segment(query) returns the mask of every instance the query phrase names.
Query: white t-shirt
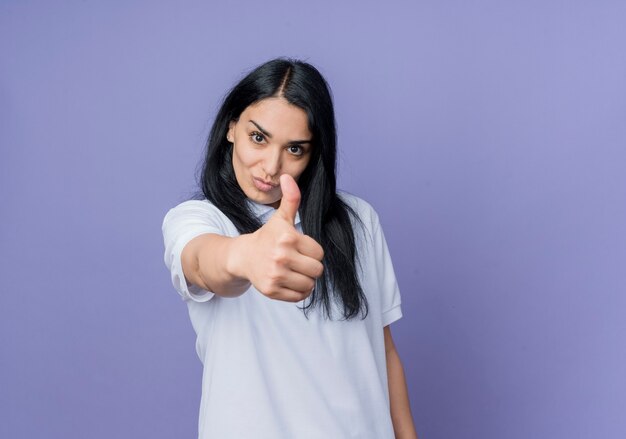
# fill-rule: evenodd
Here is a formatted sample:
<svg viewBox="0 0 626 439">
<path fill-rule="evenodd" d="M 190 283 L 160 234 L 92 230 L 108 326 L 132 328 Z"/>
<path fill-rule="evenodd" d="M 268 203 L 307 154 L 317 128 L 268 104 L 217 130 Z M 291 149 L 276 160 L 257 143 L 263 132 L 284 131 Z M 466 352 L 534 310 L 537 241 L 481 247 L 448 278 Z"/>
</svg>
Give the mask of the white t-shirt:
<svg viewBox="0 0 626 439">
<path fill-rule="evenodd" d="M 197 335 L 196 350 L 203 365 L 202 391 L 199 415 L 199 439 L 394 439 L 390 411 L 383 327 L 401 318 L 401 299 L 389 252 L 376 212 L 366 201 L 341 191 L 340 196 L 358 213 L 364 224 L 365 236 L 355 226 L 355 236 L 361 260 L 359 277 L 369 305 L 369 313 L 363 321 L 361 316 L 342 322 L 339 305 L 333 305 L 333 321 L 325 318 L 319 305 L 308 311 L 308 321 L 300 308 L 309 303 L 308 298 L 296 303 L 270 299 L 252 287 L 238 298 L 225 298 L 186 282 L 181 265 L 181 251 L 190 240 L 203 233 L 214 233 L 232 237 L 240 235 L 232 222 L 208 200 L 188 200 L 167 211 L 162 226 L 165 248 L 164 261 L 171 273 L 173 285 L 187 305 L 193 327 Z M 276 210 L 270 206 L 258 204 L 248 200 L 255 213 L 264 224 Z M 297 214 L 294 225 L 301 232 L 300 218 Z"/>
</svg>

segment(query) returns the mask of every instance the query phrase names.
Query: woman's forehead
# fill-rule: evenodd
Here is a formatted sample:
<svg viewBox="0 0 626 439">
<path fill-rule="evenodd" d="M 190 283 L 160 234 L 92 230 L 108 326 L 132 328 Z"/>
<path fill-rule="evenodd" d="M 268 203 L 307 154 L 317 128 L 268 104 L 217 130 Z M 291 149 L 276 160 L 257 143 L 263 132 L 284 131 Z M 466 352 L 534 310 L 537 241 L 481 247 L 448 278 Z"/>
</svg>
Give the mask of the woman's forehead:
<svg viewBox="0 0 626 439">
<path fill-rule="evenodd" d="M 239 120 L 249 127 L 254 127 L 264 130 L 266 134 L 270 137 L 276 136 L 302 139 L 302 140 L 310 138 L 307 113 L 301 108 L 290 103 L 283 98 L 267 98 L 256 102 L 247 107 L 241 115 Z"/>
</svg>

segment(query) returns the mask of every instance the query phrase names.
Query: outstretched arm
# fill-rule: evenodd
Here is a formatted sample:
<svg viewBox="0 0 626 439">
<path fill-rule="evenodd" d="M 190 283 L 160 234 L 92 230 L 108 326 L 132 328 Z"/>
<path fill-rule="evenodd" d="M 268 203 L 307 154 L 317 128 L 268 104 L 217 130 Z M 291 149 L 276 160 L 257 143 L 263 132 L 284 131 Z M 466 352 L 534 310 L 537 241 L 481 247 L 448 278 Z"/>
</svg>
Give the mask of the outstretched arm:
<svg viewBox="0 0 626 439">
<path fill-rule="evenodd" d="M 393 341 L 389 324 L 384 329 L 386 356 L 390 402 L 390 407 L 393 426 L 396 439 L 417 439 L 417 436 L 411 412 L 407 386 L 402 363 Z"/>
<path fill-rule="evenodd" d="M 186 280 L 204 289 L 225 297 L 236 297 L 246 292 L 251 284 L 261 293 L 272 299 L 294 302 L 299 302 L 310 295 L 315 285 L 316 279 L 323 274 L 323 247 L 309 236 L 299 232 L 294 224 L 301 198 L 300 190 L 295 180 L 288 174 L 283 174 L 280 179 L 282 194 L 280 206 L 269 220 L 255 232 L 232 237 L 223 236 L 213 233 L 202 234 L 192 239 L 182 250 L 181 261 Z"/>
</svg>

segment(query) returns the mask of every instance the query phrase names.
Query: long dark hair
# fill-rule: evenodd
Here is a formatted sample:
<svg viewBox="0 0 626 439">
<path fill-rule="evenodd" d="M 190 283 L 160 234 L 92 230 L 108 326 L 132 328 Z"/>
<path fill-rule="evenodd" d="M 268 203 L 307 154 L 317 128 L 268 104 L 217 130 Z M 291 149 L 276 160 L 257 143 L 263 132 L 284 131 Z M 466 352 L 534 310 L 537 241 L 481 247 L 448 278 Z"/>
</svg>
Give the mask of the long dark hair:
<svg viewBox="0 0 626 439">
<path fill-rule="evenodd" d="M 368 312 L 368 304 L 357 274 L 358 257 L 355 236 L 351 217 L 355 219 L 354 225 L 363 225 L 356 212 L 336 194 L 336 146 L 337 140 L 334 111 L 330 89 L 326 81 L 316 68 L 303 61 L 281 57 L 269 61 L 255 68 L 227 93 L 217 114 L 206 143 L 206 154 L 201 175 L 202 195 L 223 212 L 233 223 L 241 234 L 254 232 L 262 225 L 249 208 L 245 194 L 238 185 L 232 164 L 232 150 L 226 136 L 230 122 L 237 119 L 249 105 L 268 97 L 280 96 L 307 113 L 309 129 L 313 136 L 310 162 L 297 181 L 302 195 L 299 210 L 303 232 L 320 243 L 324 251 L 324 273 L 317 281 L 308 305 L 302 308 L 307 319 L 307 310 L 322 302 L 327 316 L 332 318 L 331 299 L 339 301 L 343 306 L 343 317 L 348 320 L 364 310 L 364 319 Z"/>
</svg>

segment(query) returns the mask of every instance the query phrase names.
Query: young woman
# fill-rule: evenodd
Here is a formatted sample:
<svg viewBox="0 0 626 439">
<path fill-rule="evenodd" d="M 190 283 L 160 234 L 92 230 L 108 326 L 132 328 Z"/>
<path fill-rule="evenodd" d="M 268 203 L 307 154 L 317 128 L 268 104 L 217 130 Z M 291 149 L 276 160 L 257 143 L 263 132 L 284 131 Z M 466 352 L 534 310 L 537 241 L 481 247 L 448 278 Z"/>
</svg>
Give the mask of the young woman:
<svg viewBox="0 0 626 439">
<path fill-rule="evenodd" d="M 325 79 L 310 63 L 280 57 L 260 65 L 241 80 L 225 97 L 209 134 L 198 199 L 185 201 L 166 212 L 162 227 L 165 246 L 165 262 L 171 273 L 173 285 L 187 304 L 192 324 L 197 334 L 196 351 L 204 366 L 199 419 L 199 437 L 221 439 L 386 438 L 416 438 L 402 364 L 393 342 L 389 324 L 402 317 L 400 295 L 385 239 L 375 210 L 362 199 L 336 189 L 336 127 L 331 94 Z"/>
</svg>

